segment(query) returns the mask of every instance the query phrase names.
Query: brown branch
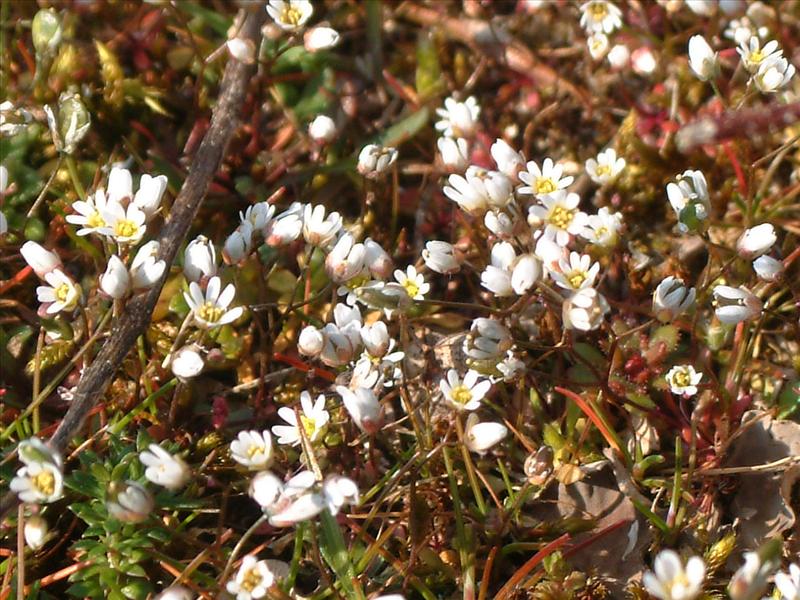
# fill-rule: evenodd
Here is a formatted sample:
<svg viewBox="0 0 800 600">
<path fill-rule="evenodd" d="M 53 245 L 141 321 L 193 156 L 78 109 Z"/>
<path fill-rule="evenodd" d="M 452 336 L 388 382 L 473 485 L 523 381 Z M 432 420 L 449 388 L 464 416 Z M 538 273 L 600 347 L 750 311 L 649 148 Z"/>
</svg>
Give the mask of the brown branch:
<svg viewBox="0 0 800 600">
<path fill-rule="evenodd" d="M 225 69 L 219 99 L 213 112 L 210 126 L 192 162 L 187 176 L 159 236 L 160 247 L 159 258 L 171 265 L 207 192 L 209 186 L 222 161 L 228 144 L 239 122 L 239 114 L 244 101 L 253 68 L 230 57 Z M 115 325 L 109 337 L 96 357 L 85 371 L 76 389 L 69 409 L 50 440 L 51 446 L 63 452 L 73 437 L 80 432 L 90 411 L 104 394 L 117 370 L 136 342 L 137 338 L 145 332 L 169 272 L 166 268 L 161 280 L 152 288 L 133 297 L 126 304 L 124 314 Z M 238 37 L 251 41 L 258 47 L 261 26 L 266 18 L 266 12 L 260 5 L 251 13 L 243 9 L 237 16 L 237 23 L 242 23 Z M 0 519 L 17 501 L 16 494 L 9 493 L 0 502 Z"/>
</svg>

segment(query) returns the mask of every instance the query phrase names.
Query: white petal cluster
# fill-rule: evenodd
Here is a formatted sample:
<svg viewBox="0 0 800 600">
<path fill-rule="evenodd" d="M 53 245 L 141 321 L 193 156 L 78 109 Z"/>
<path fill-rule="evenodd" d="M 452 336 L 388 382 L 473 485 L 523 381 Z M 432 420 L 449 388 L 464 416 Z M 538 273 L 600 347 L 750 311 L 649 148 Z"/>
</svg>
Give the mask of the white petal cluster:
<svg viewBox="0 0 800 600">
<path fill-rule="evenodd" d="M 694 600 L 700 595 L 705 580 L 706 568 L 701 557 L 693 557 L 688 560 L 685 567 L 677 553 L 672 550 L 664 550 L 657 555 L 654 564 L 654 572 L 646 572 L 643 578 L 644 585 L 648 592 L 660 600 Z"/>
<path fill-rule="evenodd" d="M 150 444 L 148 449 L 139 454 L 139 460 L 146 466 L 145 477 L 151 482 L 171 490 L 176 490 L 185 486 L 191 475 L 191 471 L 186 463 L 179 457 L 171 454 L 156 444 Z"/>
<path fill-rule="evenodd" d="M 301 445 L 303 434 L 309 442 L 313 443 L 319 440 L 325 432 L 330 416 L 325 407 L 325 396 L 320 394 L 314 402 L 306 390 L 300 394 L 300 409 L 297 414 L 294 409 L 285 406 L 278 409 L 278 415 L 288 425 L 276 425 L 272 427 L 272 434 L 276 436 L 278 444 L 293 445 Z M 259 446 L 250 446 L 248 452 L 252 449 L 257 449 Z M 241 459 L 236 460 L 241 463 L 245 464 Z"/>
<path fill-rule="evenodd" d="M 228 308 L 235 295 L 235 288 L 233 284 L 229 284 L 222 290 L 220 278 L 215 276 L 210 279 L 204 293 L 201 287 L 195 282 L 190 283 L 188 292 L 184 292 L 185 299 L 198 326 L 207 329 L 212 329 L 233 322 L 245 312 L 243 307 Z"/>
<path fill-rule="evenodd" d="M 286 31 L 293 32 L 301 29 L 313 14 L 313 3 L 309 0 L 270 0 L 266 7 L 267 12 L 277 26 Z"/>
<path fill-rule="evenodd" d="M 18 470 L 9 485 L 9 489 L 17 494 L 21 502 L 44 504 L 53 502 L 59 499 L 63 493 L 63 463 L 60 454 L 38 438 L 30 438 L 20 442 L 18 446 L 18 457 L 24 466 Z"/>
<path fill-rule="evenodd" d="M 676 365 L 669 370 L 666 375 L 666 380 L 671 392 L 676 395 L 688 398 L 697 394 L 698 390 L 697 386 L 702 379 L 702 373 L 697 373 L 692 365 Z"/>
<path fill-rule="evenodd" d="M 713 290 L 714 301 L 716 306 L 715 313 L 718 319 L 723 323 L 732 325 L 743 321 L 752 320 L 761 315 L 764 306 L 760 299 L 744 287 L 734 287 L 723 285 L 718 285 Z"/>
</svg>

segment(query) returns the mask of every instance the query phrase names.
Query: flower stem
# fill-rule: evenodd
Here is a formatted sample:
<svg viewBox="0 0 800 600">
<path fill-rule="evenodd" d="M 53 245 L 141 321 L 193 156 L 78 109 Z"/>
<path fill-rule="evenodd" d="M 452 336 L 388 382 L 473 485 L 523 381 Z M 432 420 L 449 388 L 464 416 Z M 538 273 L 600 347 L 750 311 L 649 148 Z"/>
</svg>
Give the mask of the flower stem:
<svg viewBox="0 0 800 600">
<path fill-rule="evenodd" d="M 67 154 L 64 160 L 66 164 L 76 193 L 79 199 L 84 200 L 86 196 L 85 190 L 80 180 L 75 161 L 72 155 Z"/>
</svg>

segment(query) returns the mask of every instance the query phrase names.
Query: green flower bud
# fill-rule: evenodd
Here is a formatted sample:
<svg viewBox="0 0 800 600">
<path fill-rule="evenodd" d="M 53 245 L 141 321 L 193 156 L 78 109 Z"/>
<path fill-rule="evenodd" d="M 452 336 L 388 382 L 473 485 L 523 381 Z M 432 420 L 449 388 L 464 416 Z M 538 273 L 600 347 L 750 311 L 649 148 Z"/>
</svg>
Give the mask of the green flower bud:
<svg viewBox="0 0 800 600">
<path fill-rule="evenodd" d="M 62 39 L 62 26 L 60 16 L 52 9 L 43 9 L 38 11 L 33 20 L 32 25 L 32 37 L 37 56 L 50 55 L 54 54 Z"/>
<path fill-rule="evenodd" d="M 84 138 L 91 124 L 91 115 L 82 102 L 79 94 L 66 92 L 60 95 L 57 114 L 46 104 L 45 109 L 49 127 L 57 150 L 69 154 L 73 153 L 77 144 Z"/>
</svg>

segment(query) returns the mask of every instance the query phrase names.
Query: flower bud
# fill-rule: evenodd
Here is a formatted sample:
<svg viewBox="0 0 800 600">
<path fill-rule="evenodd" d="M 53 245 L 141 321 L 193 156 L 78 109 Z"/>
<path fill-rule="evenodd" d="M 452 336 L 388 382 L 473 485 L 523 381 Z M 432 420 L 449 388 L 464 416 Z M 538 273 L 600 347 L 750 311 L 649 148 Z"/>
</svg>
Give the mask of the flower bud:
<svg viewBox="0 0 800 600">
<path fill-rule="evenodd" d="M 713 51 L 708 43 L 702 35 L 695 35 L 690 38 L 688 46 L 689 62 L 690 68 L 701 81 L 707 81 L 714 78 L 718 73 L 719 68 L 718 63 L 718 55 Z"/>
<path fill-rule="evenodd" d="M 340 35 L 336 30 L 329 27 L 321 26 L 310 28 L 304 35 L 304 45 L 306 50 L 310 52 L 314 52 L 331 48 L 337 46 L 340 40 Z"/>
<path fill-rule="evenodd" d="M 442 274 L 451 274 L 460 270 L 463 258 L 457 255 L 453 245 L 443 241 L 438 241 L 434 240 L 426 243 L 425 249 L 422 250 L 422 257 L 427 267 L 436 272 Z"/>
<path fill-rule="evenodd" d="M 149 289 L 159 281 L 166 267 L 165 260 L 156 260 L 160 249 L 160 243 L 154 240 L 144 244 L 140 247 L 131 264 L 130 273 L 133 289 Z"/>
<path fill-rule="evenodd" d="M 188 244 L 184 253 L 184 265 L 183 272 L 188 282 L 198 282 L 204 277 L 213 277 L 217 272 L 217 265 L 215 249 L 212 243 L 204 236 L 200 235 Z"/>
<path fill-rule="evenodd" d="M 325 344 L 325 336 L 320 330 L 313 326 L 306 326 L 300 333 L 298 341 L 298 349 L 301 354 L 313 357 L 319 355 Z"/>
<path fill-rule="evenodd" d="M 365 251 L 365 263 L 373 276 L 379 278 L 387 278 L 392 273 L 394 266 L 392 259 L 382 246 L 370 238 L 367 238 L 363 243 Z"/>
<path fill-rule="evenodd" d="M 84 105 L 78 93 L 63 92 L 60 97 L 56 115 L 48 105 L 44 107 L 47 117 L 48 124 L 56 149 L 67 154 L 72 154 L 76 146 L 87 134 L 91 123 L 91 115 Z"/>
<path fill-rule="evenodd" d="M 154 600 L 192 600 L 194 597 L 193 593 L 186 587 L 179 585 L 173 585 L 166 589 L 156 596 Z"/>
<path fill-rule="evenodd" d="M 227 49 L 231 56 L 237 60 L 245 64 L 253 64 L 255 61 L 255 45 L 252 40 L 247 40 L 240 38 L 234 38 L 227 41 L 226 44 Z"/>
<path fill-rule="evenodd" d="M 768 223 L 764 223 L 757 226 L 745 230 L 736 243 L 737 251 L 741 257 L 747 260 L 756 258 L 768 252 L 776 242 L 777 237 L 773 225 Z"/>
<path fill-rule="evenodd" d="M 237 264 L 244 260 L 249 254 L 251 249 L 252 235 L 253 228 L 249 223 L 243 222 L 226 240 L 222 252 L 223 258 L 226 264 Z"/>
<path fill-rule="evenodd" d="M 122 482 L 115 481 L 110 483 L 107 489 L 106 502 L 106 508 L 111 516 L 125 522 L 137 523 L 146 519 L 154 508 L 155 502 L 153 495 L 141 484 L 130 480 Z"/>
<path fill-rule="evenodd" d="M 116 300 L 123 298 L 129 291 L 131 282 L 131 278 L 125 265 L 118 256 L 112 255 L 109 259 L 106 271 L 100 276 L 99 281 L 101 290 L 110 297 Z"/>
<path fill-rule="evenodd" d="M 469 158 L 468 141 L 462 138 L 441 137 L 437 139 L 437 145 L 443 166 L 455 171 L 463 171 L 467 167 Z"/>
<path fill-rule="evenodd" d="M 388 351 L 390 343 L 390 339 L 385 322 L 379 321 L 370 325 L 363 325 L 360 330 L 361 339 L 368 353 L 373 357 L 382 357 Z"/>
<path fill-rule="evenodd" d="M 470 451 L 482 454 L 501 441 L 507 436 L 508 430 L 503 424 L 494 422 L 487 422 L 481 423 L 476 413 L 472 412 L 467 419 L 464 435 L 464 440 L 465 444 Z"/>
<path fill-rule="evenodd" d="M 519 295 L 525 294 L 538 280 L 541 276 L 542 272 L 542 267 L 540 261 L 532 254 L 525 254 L 518 258 L 511 274 L 511 286 L 515 293 Z"/>
<path fill-rule="evenodd" d="M 382 408 L 373 391 L 367 388 L 359 388 L 353 391 L 344 386 L 337 386 L 336 391 L 341 397 L 346 409 L 359 429 L 366 433 L 373 434 L 379 430 L 383 421 L 383 413 Z"/>
<path fill-rule="evenodd" d="M 333 119 L 326 115 L 319 115 L 309 124 L 308 131 L 309 135 L 314 141 L 326 143 L 332 141 L 335 137 L 337 132 L 335 123 Z"/>
<path fill-rule="evenodd" d="M 358 504 L 360 500 L 360 494 L 356 483 L 350 478 L 338 475 L 331 475 L 324 480 L 322 487 L 322 494 L 327 504 L 328 509 L 333 516 L 337 515 L 342 507 L 346 504 Z"/>
<path fill-rule="evenodd" d="M 612 68 L 616 70 L 623 70 L 628 66 L 630 59 L 630 51 L 626 45 L 622 44 L 617 44 L 610 49 L 607 56 L 609 62 Z"/>
<path fill-rule="evenodd" d="M 62 264 L 58 255 L 53 252 L 47 250 L 37 243 L 32 241 L 26 241 L 20 249 L 20 252 L 27 263 L 40 278 L 56 269 L 62 268 Z"/>
<path fill-rule="evenodd" d="M 763 255 L 756 259 L 753 263 L 753 267 L 758 277 L 763 280 L 772 282 L 781 279 L 785 271 L 785 268 L 783 262 L 769 256 Z"/>
<path fill-rule="evenodd" d="M 53 8 L 39 10 L 35 15 L 32 22 L 32 39 L 37 56 L 41 57 L 47 55 L 54 56 L 56 50 L 60 44 L 62 39 L 62 28 L 61 19 Z"/>
<path fill-rule="evenodd" d="M 47 540 L 49 528 L 46 520 L 42 517 L 38 515 L 34 515 L 25 520 L 24 531 L 24 535 L 25 541 L 29 548 L 35 551 L 42 547 Z"/>
<path fill-rule="evenodd" d="M 368 178 L 376 178 L 384 174 L 396 161 L 398 154 L 397 150 L 392 147 L 386 147 L 375 144 L 369 144 L 362 149 L 358 158 L 357 169 L 360 174 Z"/>
<path fill-rule="evenodd" d="M 657 287 L 653 296 L 653 310 L 655 315 L 658 320 L 665 323 L 673 320 L 678 316 L 690 308 L 694 304 L 696 293 L 695 288 L 687 288 L 682 280 L 672 276 L 668 276 Z"/>
<path fill-rule="evenodd" d="M 176 351 L 170 364 L 171 369 L 174 375 L 183 381 L 195 377 L 201 373 L 204 367 L 204 361 L 199 351 L 199 347 L 192 344 L 183 347 Z"/>
<path fill-rule="evenodd" d="M 610 308 L 604 297 L 595 288 L 584 288 L 576 292 L 569 298 L 564 301 L 562 308 L 562 318 L 564 327 L 570 329 L 577 329 L 581 331 L 588 331 L 596 329 L 601 325 L 605 315 L 609 312 Z"/>
<path fill-rule="evenodd" d="M 715 313 L 717 317 L 721 322 L 729 325 L 756 318 L 760 315 L 763 309 L 763 304 L 761 300 L 744 287 L 735 288 L 723 285 L 719 285 L 714 288 L 713 293 L 716 306 Z"/>
</svg>

